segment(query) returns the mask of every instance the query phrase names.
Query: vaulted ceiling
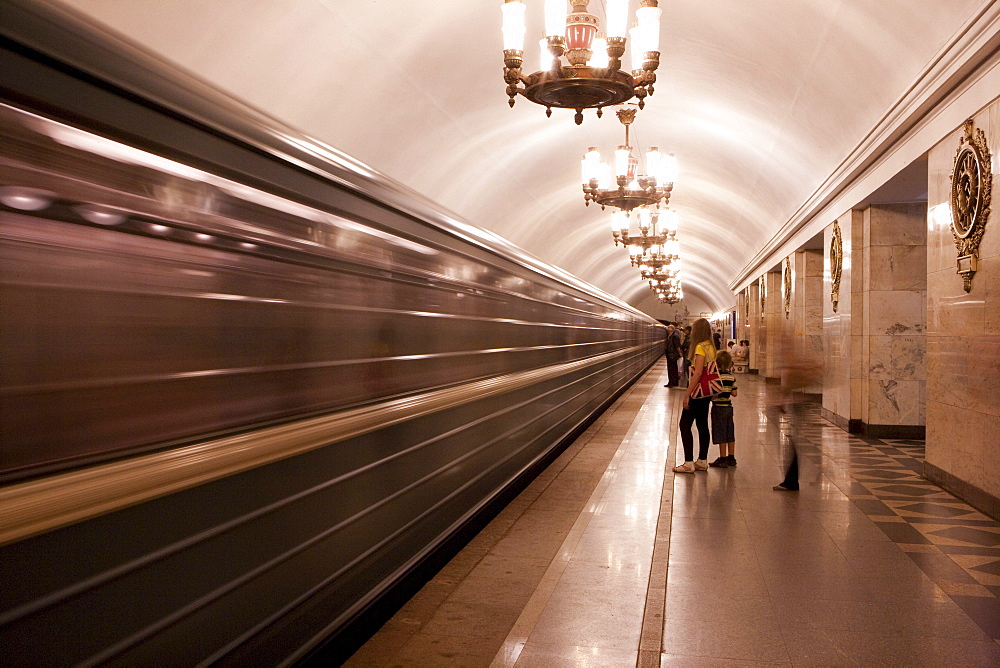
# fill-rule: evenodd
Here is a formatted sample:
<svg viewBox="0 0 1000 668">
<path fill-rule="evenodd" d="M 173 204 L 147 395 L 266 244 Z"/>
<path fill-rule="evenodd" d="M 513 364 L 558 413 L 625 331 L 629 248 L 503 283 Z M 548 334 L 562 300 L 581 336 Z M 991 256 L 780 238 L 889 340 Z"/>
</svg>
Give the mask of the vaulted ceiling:
<svg viewBox="0 0 1000 668">
<path fill-rule="evenodd" d="M 581 127 L 573 124 L 572 111 L 557 110 L 547 119 L 543 109 L 521 98 L 509 109 L 502 79 L 500 0 L 437 0 L 417 3 L 393 0 L 63 0 L 152 52 L 239 98 L 365 162 L 479 226 L 491 230 L 545 260 L 643 309 L 651 305 L 648 289 L 610 238 L 610 213 L 584 204 L 579 182 L 579 159 L 589 145 L 609 150 L 622 141 L 622 129 L 612 112 L 599 119 L 589 110 Z M 633 124 L 633 143 L 675 153 L 680 168 L 670 205 L 680 213 L 685 292 L 693 311 L 722 309 L 736 302 L 728 285 L 836 171 L 970 18 L 991 2 L 968 0 L 662 0 L 661 61 L 655 93 Z M 541 0 L 528 0 L 528 35 L 542 33 Z M 591 11 L 603 17 L 603 1 L 591 0 Z M 537 60 L 527 39 L 525 67 Z"/>
</svg>

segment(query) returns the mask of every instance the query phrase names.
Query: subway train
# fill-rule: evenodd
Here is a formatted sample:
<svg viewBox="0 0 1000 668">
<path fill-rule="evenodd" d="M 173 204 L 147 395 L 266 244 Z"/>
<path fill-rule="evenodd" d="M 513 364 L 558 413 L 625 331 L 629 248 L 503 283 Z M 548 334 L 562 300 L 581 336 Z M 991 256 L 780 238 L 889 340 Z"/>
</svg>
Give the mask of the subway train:
<svg viewBox="0 0 1000 668">
<path fill-rule="evenodd" d="M 0 584 L 0 661 L 1 665 L 285 665 L 340 660 L 519 491 L 662 353 L 664 328 L 653 319 L 461 220 L 329 146 L 313 141 L 50 4 L 7 0 L 0 4 Z"/>
</svg>

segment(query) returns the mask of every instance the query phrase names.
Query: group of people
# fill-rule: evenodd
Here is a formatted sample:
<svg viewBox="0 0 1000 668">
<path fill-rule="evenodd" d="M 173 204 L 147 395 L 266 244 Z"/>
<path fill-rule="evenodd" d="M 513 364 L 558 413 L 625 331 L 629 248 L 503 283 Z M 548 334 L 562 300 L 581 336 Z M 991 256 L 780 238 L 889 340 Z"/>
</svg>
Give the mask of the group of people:
<svg viewBox="0 0 1000 668">
<path fill-rule="evenodd" d="M 708 320 L 703 318 L 682 329 L 679 325 L 667 324 L 666 356 L 668 361 L 668 382 L 665 387 L 683 389 L 685 393 L 679 426 L 685 461 L 672 469 L 677 473 L 693 473 L 714 467 L 719 468 L 735 467 L 735 430 L 732 400 L 738 393 L 733 369 L 734 359 L 745 362 L 749 354 L 749 340 L 729 341 L 727 350 L 719 350 L 722 332 L 713 332 Z M 772 489 L 779 491 L 795 491 L 799 490 L 797 446 L 794 429 L 803 419 L 801 413 L 802 391 L 814 383 L 822 369 L 814 351 L 803 350 L 801 344 L 790 343 L 784 346 L 781 376 L 781 411 L 790 412 L 793 431 L 789 438 L 790 460 L 787 465 L 785 478 Z M 710 442 L 719 445 L 719 455 L 713 462 L 708 462 Z M 693 425 L 697 426 L 699 441 L 698 458 L 694 458 Z M 686 386 L 680 382 L 681 372 L 688 378 Z"/>
<path fill-rule="evenodd" d="M 672 470 L 678 473 L 692 473 L 712 467 L 720 468 L 735 467 L 737 463 L 735 456 L 735 431 L 732 400 L 738 392 L 733 371 L 733 354 L 724 350 L 718 350 L 709 321 L 703 318 L 682 329 L 669 323 L 666 345 L 668 380 L 666 387 L 684 389 L 685 393 L 679 425 L 685 456 L 685 462 Z M 712 463 L 707 462 L 710 442 L 719 445 L 720 454 Z M 699 440 L 698 458 L 694 459 L 694 449 L 692 425 L 697 425 Z M 680 384 L 681 365 L 688 379 L 686 387 Z M 712 426 L 709 430 L 710 407 Z"/>
</svg>

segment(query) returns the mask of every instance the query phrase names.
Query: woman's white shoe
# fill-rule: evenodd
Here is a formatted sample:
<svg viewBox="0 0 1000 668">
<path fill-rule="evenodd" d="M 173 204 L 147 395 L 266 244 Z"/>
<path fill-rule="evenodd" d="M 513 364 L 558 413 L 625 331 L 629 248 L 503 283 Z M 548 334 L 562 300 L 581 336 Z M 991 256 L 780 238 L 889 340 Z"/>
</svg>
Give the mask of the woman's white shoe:
<svg viewBox="0 0 1000 668">
<path fill-rule="evenodd" d="M 676 473 L 695 473 L 695 465 L 691 462 L 685 462 L 684 464 L 676 466 L 671 469 Z"/>
</svg>

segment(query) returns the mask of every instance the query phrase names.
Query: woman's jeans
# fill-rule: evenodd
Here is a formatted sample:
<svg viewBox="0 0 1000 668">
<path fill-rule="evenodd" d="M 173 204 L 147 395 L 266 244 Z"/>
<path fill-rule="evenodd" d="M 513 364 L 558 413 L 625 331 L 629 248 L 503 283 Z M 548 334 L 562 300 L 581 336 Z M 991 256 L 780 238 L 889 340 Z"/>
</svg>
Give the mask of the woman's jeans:
<svg viewBox="0 0 1000 668">
<path fill-rule="evenodd" d="M 679 427 L 685 455 L 685 461 L 694 461 L 693 452 L 692 422 L 697 424 L 699 439 L 699 454 L 698 459 L 705 460 L 708 456 L 710 440 L 709 421 L 709 410 L 711 399 L 707 397 L 699 399 L 689 399 L 689 408 L 683 410 L 679 422 Z"/>
</svg>

